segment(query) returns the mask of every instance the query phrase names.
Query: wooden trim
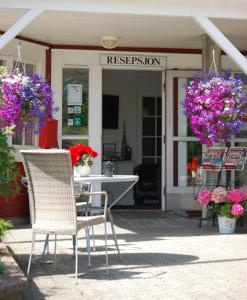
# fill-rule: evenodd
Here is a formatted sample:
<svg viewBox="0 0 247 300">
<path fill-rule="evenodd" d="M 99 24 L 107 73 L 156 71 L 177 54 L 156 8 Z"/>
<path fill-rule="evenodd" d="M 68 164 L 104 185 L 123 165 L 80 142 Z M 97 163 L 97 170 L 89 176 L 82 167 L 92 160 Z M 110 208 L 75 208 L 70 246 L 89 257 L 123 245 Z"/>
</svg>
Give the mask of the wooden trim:
<svg viewBox="0 0 247 300">
<path fill-rule="evenodd" d="M 175 77 L 173 79 L 173 136 L 178 136 L 178 79 L 179 78 Z"/>
<path fill-rule="evenodd" d="M 174 142 L 173 143 L 173 186 L 176 187 L 178 186 L 178 142 L 176 141 Z"/>
<path fill-rule="evenodd" d="M 50 84 L 51 82 L 51 58 L 52 60 L 51 55 L 51 48 L 47 49 L 46 50 L 46 62 L 45 60 L 46 67 L 45 72 L 45 76 Z"/>
<path fill-rule="evenodd" d="M 52 44 L 51 44 L 41 41 L 26 37 L 20 36 L 22 35 L 18 35 L 14 38 L 17 39 L 28 42 L 39 45 L 44 46 L 50 48 L 52 48 Z M 1 31 L 0 29 L 0 35 L 2 35 L 6 32 L 5 31 Z"/>
<path fill-rule="evenodd" d="M 145 52 L 162 53 L 166 53 L 195 54 L 201 54 L 203 50 L 199 49 L 195 49 L 177 48 L 163 48 L 143 47 L 117 47 L 114 49 L 106 49 L 100 46 L 80 45 L 72 45 L 54 44 L 52 48 L 55 49 L 64 49 L 85 50 L 89 50 L 108 51 L 112 51 L 117 52 L 115 51 L 132 52 Z"/>
<path fill-rule="evenodd" d="M 173 136 L 178 136 L 178 77 L 174 77 L 173 80 Z M 178 142 L 176 141 L 174 141 L 173 146 L 173 186 L 178 186 Z"/>
<path fill-rule="evenodd" d="M 190 48 L 169 48 L 141 47 L 118 47 L 114 49 L 109 50 L 104 48 L 100 46 L 90 45 L 74 45 L 58 44 L 54 44 L 26 37 L 19 35 L 18 35 L 14 38 L 42 46 L 52 49 L 76 50 L 85 50 L 106 51 L 113 51 L 134 52 L 143 52 L 164 53 L 185 54 L 202 54 L 202 49 Z M 247 56 L 247 50 L 240 50 L 240 51 L 243 55 Z M 0 35 L 4 35 L 5 31 L 0 30 Z M 226 55 L 227 54 L 223 51 L 222 50 L 222 55 Z"/>
</svg>

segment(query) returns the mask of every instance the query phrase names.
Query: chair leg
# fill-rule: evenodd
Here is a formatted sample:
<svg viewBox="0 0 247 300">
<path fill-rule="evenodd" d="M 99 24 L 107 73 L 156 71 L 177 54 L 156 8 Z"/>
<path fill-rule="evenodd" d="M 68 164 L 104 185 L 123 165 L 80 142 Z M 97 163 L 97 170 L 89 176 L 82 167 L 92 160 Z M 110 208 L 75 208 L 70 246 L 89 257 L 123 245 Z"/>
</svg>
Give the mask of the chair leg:
<svg viewBox="0 0 247 300">
<path fill-rule="evenodd" d="M 87 250 L 88 258 L 88 267 L 91 268 L 91 263 L 90 248 L 90 236 L 89 227 L 85 227 L 86 241 Z"/>
<path fill-rule="evenodd" d="M 92 225 L 91 229 L 92 227 L 92 232 L 93 246 L 93 251 L 96 251 L 95 243 L 94 232 L 94 228 Z"/>
<path fill-rule="evenodd" d="M 46 249 L 47 250 L 47 254 L 49 254 L 49 234 L 47 234 L 46 237 L 44 245 L 42 255 L 42 259 L 44 257 L 45 253 Z"/>
<path fill-rule="evenodd" d="M 116 235 L 114 226 L 112 216 L 110 210 L 108 213 L 111 225 L 111 227 L 112 231 L 115 244 L 115 245 L 117 249 L 119 260 L 121 260 L 120 253 L 120 251 Z"/>
<path fill-rule="evenodd" d="M 35 233 L 32 233 L 32 241 L 30 253 L 28 265 L 27 272 L 27 277 L 29 278 L 31 264 L 32 256 L 33 251 L 35 242 Z"/>
<path fill-rule="evenodd" d="M 57 236 L 55 233 L 54 244 L 54 272 L 56 272 L 56 242 Z"/>
<path fill-rule="evenodd" d="M 73 248 L 73 257 L 75 257 L 75 255 L 76 249 L 75 251 L 76 245 L 76 236 L 74 235 L 72 236 Z"/>
<path fill-rule="evenodd" d="M 78 285 L 78 235 L 76 234 L 77 235 L 73 235 L 73 237 L 75 240 L 75 271 L 76 281 L 76 285 Z"/>
<path fill-rule="evenodd" d="M 106 266 L 107 276 L 109 275 L 108 264 L 108 252 L 107 237 L 107 224 L 106 220 L 104 224 L 105 228 L 105 244 L 106 258 Z"/>
</svg>

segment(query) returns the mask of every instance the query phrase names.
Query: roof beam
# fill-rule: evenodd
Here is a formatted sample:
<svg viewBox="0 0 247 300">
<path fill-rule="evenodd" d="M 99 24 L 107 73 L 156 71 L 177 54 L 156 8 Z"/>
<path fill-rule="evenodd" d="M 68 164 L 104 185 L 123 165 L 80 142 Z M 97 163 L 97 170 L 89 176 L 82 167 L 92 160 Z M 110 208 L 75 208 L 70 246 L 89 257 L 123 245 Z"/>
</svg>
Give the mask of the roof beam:
<svg viewBox="0 0 247 300">
<path fill-rule="evenodd" d="M 39 15 L 41 14 L 43 10 L 41 9 L 33 9 L 31 10 L 30 10 L 25 14 L 13 25 L 0 37 L 0 50 L 3 48 L 13 39 L 29 24 Z"/>
<path fill-rule="evenodd" d="M 214 41 L 238 66 L 247 76 L 247 60 L 236 47 L 232 44 L 230 40 L 226 38 L 224 34 L 207 18 L 205 17 L 194 17 L 195 22 L 211 37 Z"/>
<path fill-rule="evenodd" d="M 103 13 L 139 15 L 182 16 L 184 17 L 205 16 L 212 18 L 222 18 L 243 19 L 247 19 L 247 4 L 246 0 L 200 0 L 198 3 L 198 0 L 141 0 L 104 0 L 106 1 L 98 0 L 51 0 L 6 0 L 0 0 L 0 8 L 38 9 L 43 9 L 55 11 L 65 11 L 91 13 Z"/>
</svg>

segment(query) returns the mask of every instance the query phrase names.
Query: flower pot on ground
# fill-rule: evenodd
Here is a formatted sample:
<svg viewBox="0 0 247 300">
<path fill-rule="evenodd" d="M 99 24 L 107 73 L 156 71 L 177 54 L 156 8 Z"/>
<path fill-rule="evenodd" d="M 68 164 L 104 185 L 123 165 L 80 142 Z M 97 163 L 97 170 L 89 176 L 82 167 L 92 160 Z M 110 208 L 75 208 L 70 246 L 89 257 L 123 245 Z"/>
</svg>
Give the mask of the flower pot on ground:
<svg viewBox="0 0 247 300">
<path fill-rule="evenodd" d="M 236 218 L 230 218 L 223 216 L 218 215 L 218 219 L 219 233 L 224 234 L 231 234 L 235 233 L 236 223 Z"/>
<path fill-rule="evenodd" d="M 235 189 L 228 191 L 223 187 L 218 187 L 211 191 L 206 189 L 199 192 L 197 200 L 201 204 L 207 205 L 207 215 L 215 217 L 218 216 L 219 226 L 219 233 L 234 233 L 236 224 L 236 221 L 247 213 L 247 192 L 242 189 Z"/>
<path fill-rule="evenodd" d="M 92 164 L 93 166 L 93 160 L 96 156 L 97 158 L 98 153 L 88 146 L 81 144 L 77 144 L 69 148 L 71 156 L 72 165 L 74 168 L 74 175 L 77 176 L 86 176 L 90 175 L 91 169 Z"/>
</svg>

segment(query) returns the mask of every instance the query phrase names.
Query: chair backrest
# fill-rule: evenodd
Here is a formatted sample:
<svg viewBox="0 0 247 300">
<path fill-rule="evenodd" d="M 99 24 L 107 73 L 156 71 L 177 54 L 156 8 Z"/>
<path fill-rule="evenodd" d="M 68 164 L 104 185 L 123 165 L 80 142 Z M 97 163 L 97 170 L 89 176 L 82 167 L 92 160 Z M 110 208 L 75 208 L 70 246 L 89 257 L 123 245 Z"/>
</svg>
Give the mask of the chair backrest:
<svg viewBox="0 0 247 300">
<path fill-rule="evenodd" d="M 28 182 L 30 198 L 30 206 L 33 226 L 48 226 L 51 232 L 60 228 L 62 232 L 63 227 L 65 232 L 76 232 L 76 205 L 72 167 L 70 153 L 68 150 L 49 150 L 20 150 Z"/>
</svg>

